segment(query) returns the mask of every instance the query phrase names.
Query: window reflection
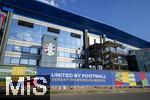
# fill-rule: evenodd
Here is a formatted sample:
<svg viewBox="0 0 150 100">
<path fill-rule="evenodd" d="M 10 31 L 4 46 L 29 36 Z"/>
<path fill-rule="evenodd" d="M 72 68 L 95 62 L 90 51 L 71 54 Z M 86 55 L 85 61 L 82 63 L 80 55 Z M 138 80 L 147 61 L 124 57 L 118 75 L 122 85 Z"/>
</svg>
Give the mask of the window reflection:
<svg viewBox="0 0 150 100">
<path fill-rule="evenodd" d="M 4 58 L 4 64 L 10 64 L 11 58 L 6 56 Z"/>
<path fill-rule="evenodd" d="M 41 44 L 42 36 L 45 34 L 56 35 L 55 33 L 51 32 L 47 32 L 48 27 L 43 26 L 35 24 L 34 23 L 34 27 L 32 28 L 21 27 L 17 24 L 18 22 L 15 18 L 12 22 L 10 30 L 9 39 L 24 41 L 30 42 L 37 43 Z M 82 40 L 83 38 L 83 36 L 75 33 L 66 32 L 66 31 L 59 30 L 58 32 L 61 34 L 57 34 L 58 38 L 58 43 L 60 47 L 75 49 L 82 48 L 83 44 Z M 49 31 L 56 31 L 56 28 L 55 30 L 52 28 L 48 28 L 52 30 Z"/>
<path fill-rule="evenodd" d="M 15 45 L 7 44 L 6 50 L 9 51 L 19 52 L 26 53 L 38 54 L 39 52 L 39 48 L 34 48 L 30 47 L 20 46 Z"/>
<path fill-rule="evenodd" d="M 62 62 L 58 61 L 57 63 L 57 67 L 60 68 L 80 68 L 78 67 L 82 66 L 82 64 L 70 62 Z"/>
<path fill-rule="evenodd" d="M 33 59 L 29 59 L 29 65 L 37 65 L 37 60 Z"/>
<path fill-rule="evenodd" d="M 36 66 L 38 66 L 38 60 L 37 59 L 33 59 L 23 58 L 11 57 L 5 56 L 4 58 L 4 62 L 2 63 L 10 65 L 11 64 L 16 65 L 20 65 L 18 64 L 23 65 Z"/>
<path fill-rule="evenodd" d="M 22 50 L 22 52 L 27 53 L 31 52 L 30 51 L 30 48 L 28 47 L 23 47 Z"/>
<path fill-rule="evenodd" d="M 8 51 L 12 51 L 13 47 L 13 45 L 7 44 L 6 50 Z"/>
<path fill-rule="evenodd" d="M 82 59 L 82 56 L 78 54 L 66 52 L 58 51 L 58 57 L 62 57 L 71 58 L 78 59 Z"/>
<path fill-rule="evenodd" d="M 69 58 L 70 58 L 70 53 L 66 52 L 64 53 L 64 57 Z"/>
<path fill-rule="evenodd" d="M 70 58 L 76 58 L 76 54 L 72 53 L 71 52 Z"/>
<path fill-rule="evenodd" d="M 61 30 L 60 33 L 59 38 L 58 36 L 59 41 L 57 42 L 59 42 L 59 46 L 62 47 L 67 48 L 76 49 L 80 48 L 81 50 L 83 43 L 82 42 L 82 38 L 78 38 L 74 37 L 71 36 L 71 33 L 67 32 Z M 78 35 L 77 34 L 77 36 L 78 36 Z"/>
<path fill-rule="evenodd" d="M 27 65 L 28 63 L 28 59 L 20 59 L 20 64 Z"/>
<path fill-rule="evenodd" d="M 20 52 L 21 52 L 21 46 L 14 46 L 13 49 L 13 51 Z"/>
<path fill-rule="evenodd" d="M 36 48 L 31 48 L 31 49 L 30 53 L 34 54 L 38 54 L 38 49 Z"/>
<path fill-rule="evenodd" d="M 11 64 L 17 64 L 18 66 L 20 59 L 18 58 L 12 58 L 11 60 Z"/>
<path fill-rule="evenodd" d="M 23 27 L 22 24 L 18 26 L 18 20 L 14 18 L 11 24 L 9 36 L 9 39 L 15 40 L 28 42 L 41 44 L 43 35 L 46 34 L 58 36 L 58 47 L 68 48 L 73 49 L 80 49 L 81 51 L 83 44 L 83 36 L 78 34 L 65 31 L 59 30 L 60 29 L 56 29 L 49 27 L 47 27 L 39 25 L 33 23 L 34 27 L 31 26 L 33 25 L 29 25 L 30 23 L 25 24 L 23 21 Z M 12 51 L 24 53 L 39 54 L 39 48 L 30 47 L 7 45 L 6 51 Z M 18 64 L 33 65 L 37 65 L 38 61 L 37 59 L 29 59 L 17 58 L 13 58 L 9 57 L 11 58 L 3 58 L 8 60 L 9 61 L 4 63 Z M 62 67 L 70 68 L 75 68 L 79 65 L 75 63 L 65 62 L 59 62 L 58 61 L 57 66 Z M 58 52 L 58 55 L 59 57 L 72 58 L 76 59 L 78 55 L 76 54 L 71 53 L 67 52 Z M 28 25 L 30 26 L 33 28 L 28 28 Z M 57 33 L 59 34 L 56 34 Z"/>
</svg>

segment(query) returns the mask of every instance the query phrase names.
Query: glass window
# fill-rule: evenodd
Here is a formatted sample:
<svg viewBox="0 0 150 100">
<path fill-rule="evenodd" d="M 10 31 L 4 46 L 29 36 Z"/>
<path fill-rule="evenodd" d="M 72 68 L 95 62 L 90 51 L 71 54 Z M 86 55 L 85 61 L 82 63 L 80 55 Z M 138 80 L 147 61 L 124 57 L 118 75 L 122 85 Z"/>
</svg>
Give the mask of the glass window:
<svg viewBox="0 0 150 100">
<path fill-rule="evenodd" d="M 29 59 L 29 65 L 37 65 L 37 60 L 35 59 Z"/>
<path fill-rule="evenodd" d="M 77 39 L 76 44 L 79 48 L 81 45 L 81 40 L 79 39 Z"/>
<path fill-rule="evenodd" d="M 30 53 L 37 54 L 38 54 L 38 48 L 31 48 L 31 49 Z"/>
<path fill-rule="evenodd" d="M 76 58 L 76 54 L 72 53 L 70 54 L 70 58 Z"/>
<path fill-rule="evenodd" d="M 71 63 L 71 67 L 70 65 L 71 68 L 76 68 L 76 63 Z"/>
<path fill-rule="evenodd" d="M 65 44 L 67 45 L 64 47 L 69 48 L 71 47 L 70 44 Z"/>
<path fill-rule="evenodd" d="M 8 51 L 12 51 L 13 47 L 13 45 L 9 44 L 7 44 L 6 50 Z"/>
<path fill-rule="evenodd" d="M 69 62 L 65 62 L 65 66 L 63 67 L 67 68 L 70 68 L 70 63 Z"/>
<path fill-rule="evenodd" d="M 72 49 L 76 49 L 76 40 L 77 39 L 73 38 L 71 40 L 71 47 Z"/>
<path fill-rule="evenodd" d="M 9 35 L 9 39 L 15 40 L 16 36 L 16 34 L 12 32 L 10 32 Z"/>
<path fill-rule="evenodd" d="M 75 45 L 71 45 L 71 49 L 76 49 L 76 46 Z"/>
<path fill-rule="evenodd" d="M 28 47 L 22 47 L 22 52 L 27 53 L 31 52 L 30 51 L 30 48 Z"/>
<path fill-rule="evenodd" d="M 66 52 L 65 51 L 65 56 L 63 57 L 70 58 L 70 53 Z"/>
<path fill-rule="evenodd" d="M 76 63 L 76 68 L 79 68 L 79 63 Z"/>
<path fill-rule="evenodd" d="M 57 62 L 57 67 L 62 67 L 60 68 L 64 67 L 64 63 L 62 62 Z"/>
<path fill-rule="evenodd" d="M 62 43 L 59 42 L 58 45 L 58 47 L 62 47 Z"/>
<path fill-rule="evenodd" d="M 20 64 L 27 65 L 28 63 L 28 59 L 21 59 L 20 62 Z"/>
<path fill-rule="evenodd" d="M 60 64 L 59 63 L 61 62 L 57 61 L 57 66 L 58 68 Z"/>
<path fill-rule="evenodd" d="M 17 33 L 17 38 L 20 40 L 30 42 L 34 42 L 34 38 L 35 38 L 32 31 L 30 32 L 21 32 L 25 30 L 23 30 L 19 33 Z M 20 33 L 21 33 L 21 34 L 20 35 Z"/>
<path fill-rule="evenodd" d="M 58 54 L 59 57 L 64 57 L 65 56 L 64 52 L 59 51 Z"/>
<path fill-rule="evenodd" d="M 21 46 L 14 46 L 13 49 L 13 51 L 20 52 L 21 52 Z"/>
<path fill-rule="evenodd" d="M 6 64 L 10 64 L 11 58 L 10 57 L 6 57 L 5 55 L 4 60 L 4 62 L 2 63 Z"/>
<path fill-rule="evenodd" d="M 38 43 L 41 44 L 42 36 L 45 34 L 49 34 L 58 35 L 58 41 L 59 47 L 67 48 L 78 49 L 80 46 L 80 49 L 83 45 L 82 41 L 83 37 L 82 35 L 74 33 L 66 32 L 67 31 L 62 31 L 62 30 L 49 27 L 48 28 L 44 26 L 34 24 L 31 22 L 19 20 L 13 19 L 13 21 L 12 21 L 9 35 L 9 39 L 17 40 L 22 41 L 30 42 L 34 43 Z M 32 53 L 36 54 L 40 52 L 38 50 L 35 50 L 35 52 L 31 50 L 31 54 Z M 33 28 L 28 28 L 28 29 L 25 27 L 31 27 Z M 22 26 L 26 26 L 24 27 L 20 27 L 20 25 Z M 57 34 L 52 34 L 54 33 L 59 33 Z M 26 50 L 25 51 L 26 53 Z"/>
<path fill-rule="evenodd" d="M 60 68 L 64 68 L 65 64 L 64 62 L 59 62 L 59 66 Z"/>
<path fill-rule="evenodd" d="M 11 64 L 19 64 L 19 60 L 21 59 L 17 58 L 11 58 Z"/>
<path fill-rule="evenodd" d="M 11 26 L 9 35 L 9 39 L 17 40 L 31 42 L 37 43 L 41 43 L 41 40 L 43 35 L 46 31 L 47 26 L 45 29 L 45 31 L 43 30 L 41 26 L 34 26 L 36 25 L 32 26 L 35 28 L 29 28 L 27 29 L 25 28 L 29 26 L 28 25 L 26 26 L 27 25 L 22 25 L 22 21 L 19 21 L 19 22 L 14 19 L 13 20 Z M 17 24 L 17 23 L 20 23 L 19 27 Z M 20 27 L 20 25 L 23 26 L 25 26 L 25 27 Z M 29 22 L 24 22 L 27 23 Z"/>
</svg>

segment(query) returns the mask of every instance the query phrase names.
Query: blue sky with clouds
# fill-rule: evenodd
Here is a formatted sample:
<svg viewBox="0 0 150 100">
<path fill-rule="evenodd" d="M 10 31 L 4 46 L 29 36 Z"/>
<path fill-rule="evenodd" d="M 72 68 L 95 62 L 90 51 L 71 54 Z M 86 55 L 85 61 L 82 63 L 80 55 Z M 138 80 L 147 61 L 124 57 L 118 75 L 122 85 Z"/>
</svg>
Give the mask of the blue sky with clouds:
<svg viewBox="0 0 150 100">
<path fill-rule="evenodd" d="M 51 4 L 58 7 L 59 8 L 84 16 L 95 20 L 103 23 L 114 27 L 124 31 L 141 38 L 150 42 L 150 0 L 49 0 Z"/>
</svg>

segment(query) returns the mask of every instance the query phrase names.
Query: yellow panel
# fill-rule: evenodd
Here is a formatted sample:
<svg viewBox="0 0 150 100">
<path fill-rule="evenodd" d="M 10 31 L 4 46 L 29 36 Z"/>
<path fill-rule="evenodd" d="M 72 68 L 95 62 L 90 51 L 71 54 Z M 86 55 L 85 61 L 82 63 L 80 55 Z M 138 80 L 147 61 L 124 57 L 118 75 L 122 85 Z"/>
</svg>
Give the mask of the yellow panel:
<svg viewBox="0 0 150 100">
<path fill-rule="evenodd" d="M 134 73 L 129 73 L 129 85 L 132 86 L 137 86 Z"/>
<path fill-rule="evenodd" d="M 129 81 L 128 72 L 122 72 L 122 78 L 123 82 L 128 83 L 129 83 Z"/>
<path fill-rule="evenodd" d="M 12 71 L 12 75 L 25 75 L 26 67 L 13 67 Z"/>
<path fill-rule="evenodd" d="M 18 81 L 20 75 L 23 76 L 21 75 L 25 75 L 26 67 L 13 67 L 12 71 L 12 75 L 15 75 L 13 76 L 12 77 L 12 81 L 14 82 Z"/>
<path fill-rule="evenodd" d="M 136 82 L 130 82 L 129 85 L 132 86 L 137 86 Z"/>
</svg>

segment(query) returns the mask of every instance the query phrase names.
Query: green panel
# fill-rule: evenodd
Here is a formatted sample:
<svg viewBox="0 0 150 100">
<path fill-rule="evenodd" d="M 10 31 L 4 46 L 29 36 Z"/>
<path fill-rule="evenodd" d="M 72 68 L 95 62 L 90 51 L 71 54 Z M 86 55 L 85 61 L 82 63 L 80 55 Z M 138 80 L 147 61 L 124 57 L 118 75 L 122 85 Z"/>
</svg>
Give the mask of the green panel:
<svg viewBox="0 0 150 100">
<path fill-rule="evenodd" d="M 148 82 L 147 79 L 146 79 L 142 80 L 143 87 L 144 86 L 148 86 Z"/>
</svg>

